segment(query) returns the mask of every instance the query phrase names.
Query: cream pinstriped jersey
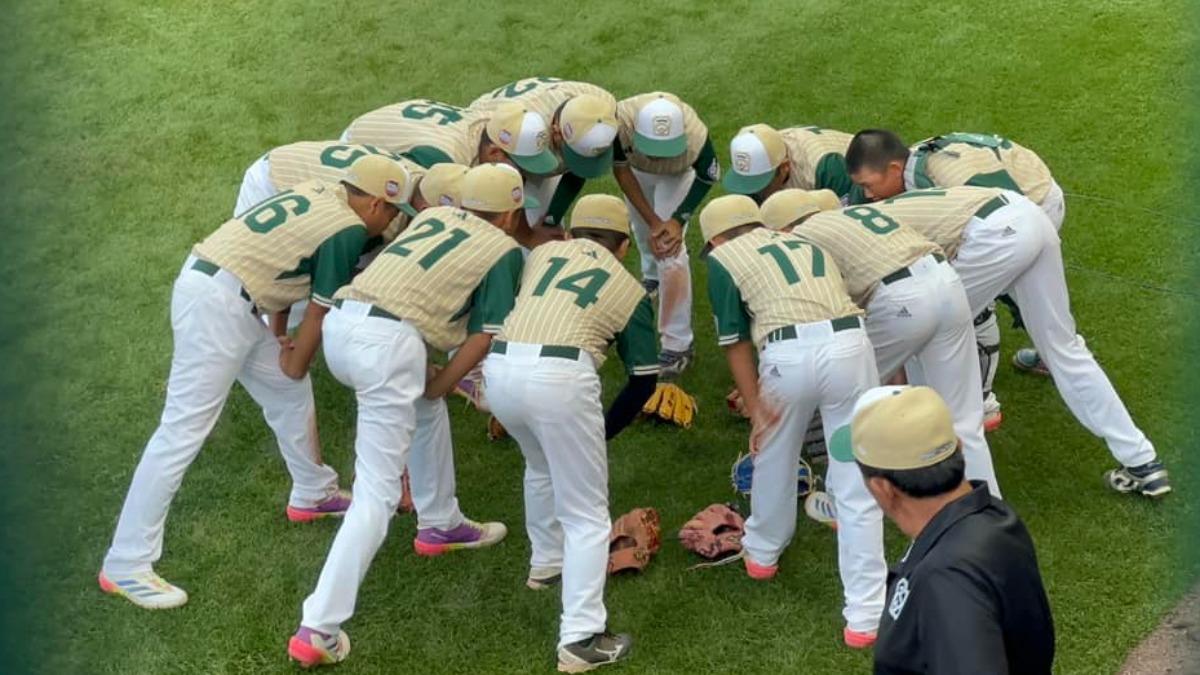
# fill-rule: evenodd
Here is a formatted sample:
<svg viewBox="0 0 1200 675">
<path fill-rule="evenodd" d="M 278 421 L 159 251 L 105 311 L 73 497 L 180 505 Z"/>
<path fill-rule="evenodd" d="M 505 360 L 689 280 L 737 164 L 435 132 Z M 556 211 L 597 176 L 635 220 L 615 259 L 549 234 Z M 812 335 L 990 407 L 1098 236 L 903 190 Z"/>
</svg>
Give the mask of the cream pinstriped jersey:
<svg viewBox="0 0 1200 675">
<path fill-rule="evenodd" d="M 827 186 L 818 184 L 817 171 L 822 159 L 831 153 L 835 153 L 844 156 L 853 136 L 843 132 L 811 126 L 782 129 L 780 133 L 787 147 L 791 169 L 789 177 L 784 187 L 808 190 L 816 189 Z"/>
<path fill-rule="evenodd" d="M 469 106 L 469 110 L 485 112 L 506 101 L 519 101 L 529 110 L 541 114 L 549 125 L 558 109 L 568 100 L 573 97 L 586 94 L 596 96 L 616 105 L 616 98 L 606 90 L 598 86 L 584 82 L 563 80 L 550 77 L 530 77 L 502 86 L 475 99 Z"/>
<path fill-rule="evenodd" d="M 238 278 L 259 309 L 268 312 L 278 312 L 309 296 L 318 303 L 328 305 L 338 287 L 349 281 L 353 267 L 367 241 L 367 230 L 356 213 L 348 205 L 343 187 L 309 180 L 277 195 L 229 221 L 192 249 L 195 255 L 218 265 Z"/>
<path fill-rule="evenodd" d="M 862 315 L 862 311 L 852 303 L 837 263 L 817 247 L 788 233 L 759 228 L 752 230 L 714 248 L 710 254 L 710 296 L 718 321 L 718 340 L 723 346 L 748 338 L 758 345 L 762 345 L 770 331 L 794 324 L 817 322 L 841 317 Z M 734 298 L 740 297 L 744 313 L 750 320 L 750 336 L 740 324 Z"/>
<path fill-rule="evenodd" d="M 925 255 L 940 251 L 938 245 L 925 238 L 916 230 L 890 220 L 871 205 L 819 213 L 802 222 L 793 232 L 800 237 L 817 245 L 837 262 L 851 297 L 859 307 L 866 307 L 874 290 L 883 277 L 911 264 Z"/>
<path fill-rule="evenodd" d="M 1001 195 L 1003 191 L 999 189 L 969 186 L 961 186 L 949 188 L 907 191 L 890 199 L 869 205 L 889 219 L 915 231 L 940 246 L 944 251 L 948 259 L 953 259 L 961 242 L 962 234 L 968 223 L 985 204 Z"/>
<path fill-rule="evenodd" d="M 639 108 L 657 99 L 663 93 L 653 92 L 624 99 L 617 104 L 618 140 L 625 156 L 625 161 L 629 166 L 647 173 L 661 175 L 679 175 L 689 170 L 696 161 L 709 137 L 708 129 L 691 106 L 670 94 L 665 95 L 679 106 L 683 112 L 684 132 L 687 139 L 687 152 L 681 156 L 670 158 L 647 157 L 635 148 L 633 142 L 637 112 Z"/>
<path fill-rule="evenodd" d="M 372 304 L 413 323 L 431 346 L 442 351 L 448 351 L 462 344 L 468 335 L 467 324 L 472 295 L 493 266 L 509 252 L 518 249 L 517 243 L 498 228 L 465 211 L 451 207 L 433 207 L 421 212 L 402 236 L 385 249 L 350 285 L 341 289 L 336 296 Z M 482 325 L 483 332 L 496 333 L 500 328 L 500 322 L 493 325 Z"/>
<path fill-rule="evenodd" d="M 979 136 L 996 147 L 990 147 L 963 142 L 947 142 L 937 150 L 925 154 L 924 173 L 934 187 L 951 187 L 964 185 L 999 186 L 990 177 L 1005 171 L 1022 193 L 1040 205 L 1047 195 L 1053 182 L 1051 172 L 1042 159 L 1033 151 L 1003 137 L 971 134 L 952 134 L 945 140 L 951 140 L 957 136 L 972 137 Z M 934 139 L 928 139 L 913 146 L 914 153 L 919 154 L 923 145 Z"/>
<path fill-rule="evenodd" d="M 598 243 L 583 238 L 548 243 L 536 248 L 527 259 L 517 304 L 505 322 L 499 338 L 513 342 L 573 346 L 587 350 L 596 361 L 597 367 L 604 362 L 607 349 L 617 334 L 625 328 L 638 304 L 646 297 L 645 290 L 608 250 Z M 647 365 L 633 374 L 656 373 L 656 366 Z"/>
<path fill-rule="evenodd" d="M 448 104 L 426 99 L 415 99 L 390 105 L 367 113 L 353 121 L 343 135 L 342 140 L 349 143 L 373 145 L 390 151 L 410 153 L 417 147 L 436 148 L 447 157 L 439 159 L 469 166 L 476 164 L 479 144 L 487 119 L 476 113 Z M 435 161 L 427 161 L 423 164 L 438 163 Z"/>
<path fill-rule="evenodd" d="M 372 145 L 350 144 L 337 141 L 317 141 L 313 142 L 298 142 L 278 147 L 268 152 L 267 157 L 270 181 L 279 190 L 289 189 L 301 182 L 316 179 L 331 183 L 338 183 L 342 178 L 345 171 L 354 161 L 369 153 L 387 157 L 404 165 L 414 179 L 424 174 L 424 168 L 394 152 L 387 151 Z"/>
</svg>

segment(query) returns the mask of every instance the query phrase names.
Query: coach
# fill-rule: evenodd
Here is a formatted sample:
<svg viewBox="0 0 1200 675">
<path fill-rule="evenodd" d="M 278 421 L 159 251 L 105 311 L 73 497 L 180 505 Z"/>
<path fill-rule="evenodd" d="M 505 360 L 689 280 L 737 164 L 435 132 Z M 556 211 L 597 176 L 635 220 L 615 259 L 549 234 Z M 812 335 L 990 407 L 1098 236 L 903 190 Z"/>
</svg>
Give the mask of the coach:
<svg viewBox="0 0 1200 675">
<path fill-rule="evenodd" d="M 1053 623 L 1030 535 L 1008 503 L 990 496 L 985 483 L 964 481 L 964 460 L 947 405 L 928 387 L 877 387 L 864 394 L 856 405 L 851 424 L 836 431 L 830 445 L 831 454 L 840 461 L 857 461 L 867 486 L 887 517 L 913 540 L 905 555 L 889 574 L 887 599 L 875 649 L 875 673 L 1050 673 L 1054 655 Z"/>
</svg>

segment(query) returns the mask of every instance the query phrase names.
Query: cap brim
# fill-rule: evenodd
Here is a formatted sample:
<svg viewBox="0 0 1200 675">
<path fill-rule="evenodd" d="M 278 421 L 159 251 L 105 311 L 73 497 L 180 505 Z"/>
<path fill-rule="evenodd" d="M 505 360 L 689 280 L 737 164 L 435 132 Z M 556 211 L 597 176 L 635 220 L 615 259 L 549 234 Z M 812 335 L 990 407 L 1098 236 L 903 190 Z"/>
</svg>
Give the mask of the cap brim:
<svg viewBox="0 0 1200 675">
<path fill-rule="evenodd" d="M 656 139 L 635 132 L 633 142 L 636 149 L 646 156 L 664 158 L 676 157 L 683 154 L 687 151 L 687 136 L 681 136 L 671 139 Z"/>
<path fill-rule="evenodd" d="M 552 173 L 558 166 L 558 160 L 550 150 L 546 150 L 536 155 L 521 155 L 509 154 L 508 156 L 519 168 L 528 173 L 536 175 L 544 175 Z"/>
<path fill-rule="evenodd" d="M 827 449 L 829 455 L 836 460 L 844 462 L 851 462 L 855 461 L 852 445 L 850 424 L 840 426 L 830 437 Z"/>
<path fill-rule="evenodd" d="M 753 195 L 762 191 L 770 182 L 775 174 L 774 170 L 759 174 L 751 175 L 740 174 L 731 170 L 725 174 L 722 180 L 722 184 L 727 191 L 738 194 Z"/>
<path fill-rule="evenodd" d="M 589 179 L 599 177 L 609 172 L 612 166 L 613 150 L 611 146 L 598 156 L 592 157 L 585 157 L 576 152 L 564 143 L 562 149 L 563 158 L 567 168 L 570 172 L 582 178 Z"/>
<path fill-rule="evenodd" d="M 418 215 L 418 213 L 414 207 L 410 203 L 404 202 L 402 203 L 394 203 L 395 206 L 402 212 L 411 217 Z"/>
</svg>

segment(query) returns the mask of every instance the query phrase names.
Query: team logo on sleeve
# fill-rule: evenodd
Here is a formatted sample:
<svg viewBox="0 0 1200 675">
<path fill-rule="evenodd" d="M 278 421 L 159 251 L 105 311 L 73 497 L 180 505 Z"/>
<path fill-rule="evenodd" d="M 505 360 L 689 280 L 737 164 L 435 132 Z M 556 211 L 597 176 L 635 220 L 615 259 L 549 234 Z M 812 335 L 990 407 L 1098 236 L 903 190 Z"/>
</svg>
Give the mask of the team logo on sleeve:
<svg viewBox="0 0 1200 675">
<path fill-rule="evenodd" d="M 736 171 L 744 174 L 749 172 L 751 164 L 751 158 L 749 153 L 742 152 L 738 152 L 733 154 L 733 163 Z"/>
<path fill-rule="evenodd" d="M 890 603 L 888 607 L 888 613 L 892 617 L 893 621 L 898 620 L 910 594 L 908 581 L 907 577 L 900 579 L 897 583 Z"/>
<path fill-rule="evenodd" d="M 714 158 L 708 168 L 706 173 L 711 182 L 716 182 L 720 177 L 720 168 L 719 161 L 715 158 Z"/>
<path fill-rule="evenodd" d="M 652 117 L 652 131 L 654 135 L 665 137 L 670 134 L 671 122 L 670 117 L 665 115 L 661 115 Z"/>
</svg>

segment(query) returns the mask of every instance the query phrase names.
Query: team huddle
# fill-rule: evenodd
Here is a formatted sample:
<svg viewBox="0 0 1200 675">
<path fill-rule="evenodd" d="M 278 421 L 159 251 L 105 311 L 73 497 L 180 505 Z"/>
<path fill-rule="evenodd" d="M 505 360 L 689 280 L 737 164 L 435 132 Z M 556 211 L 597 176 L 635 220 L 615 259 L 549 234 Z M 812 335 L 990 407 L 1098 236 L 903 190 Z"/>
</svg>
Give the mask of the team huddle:
<svg viewBox="0 0 1200 675">
<path fill-rule="evenodd" d="M 604 597 L 610 550 L 607 442 L 662 399 L 679 408 L 687 395 L 664 394 L 694 362 L 691 255 L 702 256 L 716 327 L 741 408 L 750 420 L 751 504 L 736 553 L 751 578 L 771 579 L 796 529 L 802 448 L 818 412 L 824 440 L 849 423 L 861 394 L 883 383 L 905 382 L 934 389 L 950 409 L 969 477 L 1001 495 L 985 433 L 1001 425 L 1001 407 L 993 388 L 1000 338 L 995 308 L 1002 301 L 1033 342 L 1014 357 L 1016 368 L 1049 376 L 1077 421 L 1105 442 L 1119 465 L 1104 476 L 1112 490 L 1156 498 L 1171 491 L 1166 469 L 1078 333 L 1071 314 L 1058 233 L 1065 215 L 1064 193 L 1036 153 L 1000 136 L 951 132 L 909 146 L 888 130 L 864 130 L 854 135 L 817 127 L 743 126 L 729 142 L 725 172 L 707 127 L 693 107 L 664 91 L 618 99 L 595 84 L 538 77 L 501 86 L 463 107 L 426 99 L 405 100 L 355 118 L 337 140 L 294 143 L 270 150 L 246 170 L 232 217 L 191 250 L 174 284 L 171 305 L 174 351 L 162 418 L 137 467 L 98 579 L 102 589 L 150 610 L 182 606 L 188 594 L 156 574 L 169 505 L 237 380 L 262 409 L 294 482 L 285 513 L 294 522 L 343 517 L 287 653 L 304 667 L 338 663 L 351 651 L 343 624 L 353 616 L 358 590 L 398 508 L 416 511 L 415 553 L 426 556 L 491 546 L 508 535 L 504 523 L 468 519 L 458 501 L 446 395 L 463 390 L 487 407 L 524 454 L 525 527 L 531 546 L 529 589 L 562 588 L 557 669 L 577 673 L 628 658 L 633 640 L 608 628 Z M 873 645 L 884 608 L 887 575 L 881 511 L 854 461 L 828 458 L 826 519 L 836 527 L 847 646 Z M 357 407 L 353 492 L 321 458 L 310 367 L 320 347 L 331 375 L 356 393 Z M 598 371 L 613 344 L 626 373 L 625 386 L 604 411 Z M 622 195 L 581 194 L 588 180 L 612 175 Z M 683 234 L 697 212 L 704 246 L 689 254 Z M 640 280 L 622 263 L 633 244 L 640 258 Z M 699 208 L 718 181 L 728 193 Z"/>
</svg>

